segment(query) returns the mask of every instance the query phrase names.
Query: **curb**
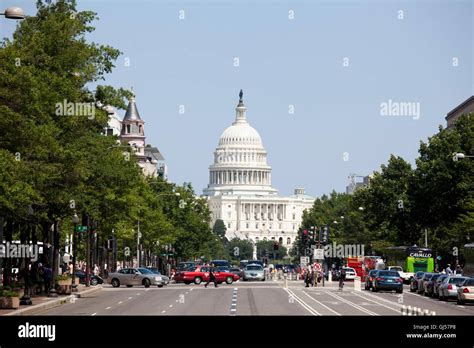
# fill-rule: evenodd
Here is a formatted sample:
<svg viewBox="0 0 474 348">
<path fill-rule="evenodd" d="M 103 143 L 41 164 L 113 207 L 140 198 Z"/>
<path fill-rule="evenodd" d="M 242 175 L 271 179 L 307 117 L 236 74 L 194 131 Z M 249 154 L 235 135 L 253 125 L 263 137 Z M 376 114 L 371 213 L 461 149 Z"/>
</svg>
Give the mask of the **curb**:
<svg viewBox="0 0 474 348">
<path fill-rule="evenodd" d="M 50 301 L 45 302 L 41 304 L 31 306 L 26 308 L 20 309 L 4 315 L 5 316 L 17 316 L 30 315 L 36 312 L 56 307 L 71 301 L 72 299 L 77 298 L 81 298 L 83 295 L 98 291 L 102 289 L 102 287 L 95 287 L 95 288 L 82 291 L 75 294 L 70 295 L 63 297 L 54 299 Z"/>
</svg>

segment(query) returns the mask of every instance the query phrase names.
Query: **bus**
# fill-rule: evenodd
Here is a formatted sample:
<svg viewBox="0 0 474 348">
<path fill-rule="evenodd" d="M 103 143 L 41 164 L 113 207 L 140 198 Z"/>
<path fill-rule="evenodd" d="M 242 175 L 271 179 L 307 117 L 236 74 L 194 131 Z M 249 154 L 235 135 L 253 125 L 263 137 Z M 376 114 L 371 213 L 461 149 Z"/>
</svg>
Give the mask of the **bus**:
<svg viewBox="0 0 474 348">
<path fill-rule="evenodd" d="M 434 260 L 432 250 L 433 249 L 414 246 L 410 247 L 404 246 L 398 246 L 394 247 L 388 247 L 384 249 L 384 251 L 386 258 L 386 264 L 392 266 L 399 266 L 403 268 L 404 272 L 409 273 L 415 273 L 419 271 L 430 272 L 434 272 Z"/>
</svg>

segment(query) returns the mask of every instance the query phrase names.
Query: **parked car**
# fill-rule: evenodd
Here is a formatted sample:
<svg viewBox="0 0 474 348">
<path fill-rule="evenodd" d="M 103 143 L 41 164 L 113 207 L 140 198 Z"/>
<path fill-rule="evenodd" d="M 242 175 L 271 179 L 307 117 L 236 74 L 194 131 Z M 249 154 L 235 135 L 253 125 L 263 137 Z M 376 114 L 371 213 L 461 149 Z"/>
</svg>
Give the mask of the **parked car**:
<svg viewBox="0 0 474 348">
<path fill-rule="evenodd" d="M 122 285 L 126 285 L 127 287 L 131 287 L 135 285 L 142 285 L 148 287 L 151 285 L 158 285 L 156 286 L 161 287 L 166 284 L 162 276 L 154 273 L 146 268 L 124 268 L 117 272 L 109 273 L 107 280 L 113 287 L 119 287 Z"/>
<path fill-rule="evenodd" d="M 418 289 L 418 282 L 426 272 L 421 271 L 417 271 L 419 272 L 416 272 L 413 278 L 411 278 L 410 283 L 410 291 L 413 292 L 417 291 Z"/>
<path fill-rule="evenodd" d="M 457 290 L 460 285 L 467 279 L 469 279 L 467 277 L 457 276 L 453 276 L 449 275 L 443 282 L 439 287 L 438 291 L 439 293 L 439 300 L 445 301 L 449 301 L 450 298 L 457 298 L 458 294 Z"/>
<path fill-rule="evenodd" d="M 177 271 L 184 271 L 191 267 L 195 267 L 196 265 L 196 263 L 192 261 L 189 261 L 185 262 L 179 262 L 178 264 Z"/>
<path fill-rule="evenodd" d="M 458 288 L 458 292 L 457 303 L 461 305 L 465 304 L 465 302 L 473 302 L 474 300 L 474 278 L 467 278 Z"/>
<path fill-rule="evenodd" d="M 241 278 L 243 275 L 243 270 L 237 267 L 234 267 L 230 268 L 229 272 L 237 275 Z"/>
<path fill-rule="evenodd" d="M 402 267 L 400 266 L 388 266 L 387 270 L 397 271 L 402 279 L 405 281 L 403 282 L 408 284 L 413 276 L 413 273 L 408 272 L 404 272 Z"/>
<path fill-rule="evenodd" d="M 438 293 L 439 287 L 442 283 L 448 276 L 449 275 L 444 274 L 440 274 L 440 275 L 436 280 L 434 283 L 433 288 L 432 297 L 436 297 L 435 298 L 439 296 L 439 291 Z"/>
<path fill-rule="evenodd" d="M 442 276 L 442 274 L 440 273 L 434 273 L 431 278 L 425 283 L 424 288 L 424 295 L 431 297 L 433 296 L 434 291 L 434 287 L 438 278 Z"/>
<path fill-rule="evenodd" d="M 90 277 L 90 285 L 94 286 L 103 283 L 103 278 L 97 275 L 91 274 Z M 75 275 L 76 279 L 78 279 L 79 284 L 85 284 L 86 282 L 86 275 L 84 272 L 80 271 L 76 271 Z"/>
<path fill-rule="evenodd" d="M 262 266 L 257 264 L 249 264 L 244 268 L 243 273 L 243 277 L 241 278 L 245 281 L 252 280 L 258 280 L 265 281 L 265 275 L 264 270 Z"/>
<path fill-rule="evenodd" d="M 357 275 L 355 269 L 350 267 L 344 267 L 345 273 L 346 271 L 345 280 L 354 280 Z"/>
<path fill-rule="evenodd" d="M 210 272 L 213 268 L 213 273 L 215 277 L 218 284 L 223 283 L 231 284 L 235 281 L 239 280 L 239 276 L 233 273 L 229 272 L 221 272 L 216 269 L 209 266 L 197 266 L 186 269 L 186 271 L 179 271 L 175 274 L 174 278 L 177 283 L 182 283 L 189 284 L 193 282 L 196 284 L 199 284 L 203 282 L 207 282 L 210 278 Z"/>
<path fill-rule="evenodd" d="M 374 280 L 379 270 L 370 270 L 368 274 L 366 275 L 365 280 L 365 290 L 369 290 L 372 289 L 373 283 Z"/>
<path fill-rule="evenodd" d="M 161 273 L 158 268 L 154 267 L 145 267 L 149 270 L 156 274 L 161 276 L 163 280 L 164 284 L 164 285 L 168 285 L 170 280 L 168 276 L 161 274 Z M 161 286 L 160 286 L 158 287 L 163 287 Z"/>
<path fill-rule="evenodd" d="M 403 280 L 400 276 L 398 272 L 394 271 L 383 270 L 379 270 L 373 282 L 372 291 L 377 292 L 380 290 L 387 290 L 391 291 L 394 290 L 398 293 L 403 293 Z"/>
<path fill-rule="evenodd" d="M 434 275 L 434 273 L 425 273 L 421 279 L 419 280 L 417 293 L 425 295 L 426 293 L 426 287 L 428 283 Z"/>
</svg>

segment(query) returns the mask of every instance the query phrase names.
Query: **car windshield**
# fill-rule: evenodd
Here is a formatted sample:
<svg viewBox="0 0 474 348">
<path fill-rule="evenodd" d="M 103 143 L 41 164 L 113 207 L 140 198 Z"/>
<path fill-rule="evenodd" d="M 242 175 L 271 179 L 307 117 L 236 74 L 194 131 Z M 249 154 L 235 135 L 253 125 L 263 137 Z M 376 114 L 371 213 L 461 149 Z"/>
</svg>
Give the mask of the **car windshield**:
<svg viewBox="0 0 474 348">
<path fill-rule="evenodd" d="M 159 270 L 155 269 L 147 269 L 149 270 L 155 274 L 161 274 Z"/>
<path fill-rule="evenodd" d="M 355 270 L 351 268 L 345 268 L 343 269 L 347 272 L 355 272 Z"/>
<path fill-rule="evenodd" d="M 380 271 L 378 274 L 378 276 L 382 276 L 395 277 L 399 277 L 399 276 L 398 272 L 394 271 Z"/>
<path fill-rule="evenodd" d="M 466 278 L 462 278 L 458 277 L 460 278 L 450 278 L 449 283 L 452 284 L 458 285 L 464 282 Z"/>
<path fill-rule="evenodd" d="M 474 278 L 470 278 L 472 279 L 467 279 L 463 284 L 463 286 L 474 286 Z"/>
<path fill-rule="evenodd" d="M 391 270 L 394 271 L 403 271 L 402 267 L 391 267 Z"/>
<path fill-rule="evenodd" d="M 141 272 L 139 273 L 146 274 L 153 274 L 153 272 L 148 269 L 144 268 L 139 268 L 137 269 Z"/>
<path fill-rule="evenodd" d="M 245 268 L 248 270 L 262 270 L 262 267 L 258 265 L 249 265 Z"/>
</svg>

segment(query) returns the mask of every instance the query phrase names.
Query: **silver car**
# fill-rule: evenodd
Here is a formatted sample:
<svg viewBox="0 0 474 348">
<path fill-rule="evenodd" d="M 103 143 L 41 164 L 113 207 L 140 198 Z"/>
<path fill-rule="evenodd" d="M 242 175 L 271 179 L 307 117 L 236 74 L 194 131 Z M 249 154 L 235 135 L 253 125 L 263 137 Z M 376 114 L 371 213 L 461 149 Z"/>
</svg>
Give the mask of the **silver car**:
<svg viewBox="0 0 474 348">
<path fill-rule="evenodd" d="M 125 285 L 128 287 L 143 285 L 143 286 L 148 287 L 151 285 L 157 285 L 159 288 L 166 284 L 166 280 L 160 275 L 154 273 L 146 268 L 124 268 L 117 272 L 109 273 L 107 280 L 113 287 L 120 287 L 121 285 Z"/>
<path fill-rule="evenodd" d="M 445 301 L 450 299 L 448 298 L 457 298 L 458 294 L 457 290 L 460 285 L 467 279 L 467 277 L 455 276 L 448 276 L 441 284 L 438 289 L 439 299 Z"/>
<path fill-rule="evenodd" d="M 250 280 L 258 280 L 265 281 L 265 275 L 264 270 L 262 266 L 257 264 L 249 264 L 244 268 L 243 273 L 243 277 L 241 278 L 245 281 Z"/>
</svg>

